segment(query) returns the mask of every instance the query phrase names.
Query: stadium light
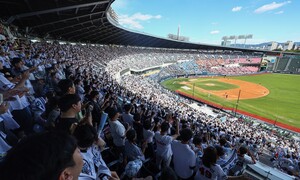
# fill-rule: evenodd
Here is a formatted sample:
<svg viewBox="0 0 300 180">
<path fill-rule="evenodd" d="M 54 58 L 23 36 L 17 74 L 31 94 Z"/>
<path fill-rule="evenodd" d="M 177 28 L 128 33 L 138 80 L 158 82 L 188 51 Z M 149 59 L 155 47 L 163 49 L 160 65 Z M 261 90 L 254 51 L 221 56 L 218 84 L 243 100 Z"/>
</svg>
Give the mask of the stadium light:
<svg viewBox="0 0 300 180">
<path fill-rule="evenodd" d="M 228 36 L 223 36 L 222 38 L 223 42 L 220 44 L 223 46 L 227 46 L 228 40 L 231 38 Z"/>
<path fill-rule="evenodd" d="M 248 39 L 252 39 L 253 37 L 253 35 L 251 34 L 247 35 L 245 35 L 244 48 L 245 46 L 247 38 Z"/>
<path fill-rule="evenodd" d="M 234 36 L 235 43 L 234 43 L 236 47 L 236 42 L 238 38 L 238 36 Z"/>
<path fill-rule="evenodd" d="M 236 36 L 233 35 L 228 38 L 232 40 L 235 39 Z"/>
<path fill-rule="evenodd" d="M 248 35 L 244 38 L 248 39 L 252 39 L 253 37 L 253 35 L 251 34 Z"/>
<path fill-rule="evenodd" d="M 245 35 L 240 35 L 239 34 L 238 39 L 245 39 Z"/>
<path fill-rule="evenodd" d="M 222 40 L 226 41 L 230 38 L 228 36 L 224 36 L 223 35 Z"/>
<path fill-rule="evenodd" d="M 236 41 L 239 39 L 244 39 L 244 46 L 245 48 L 246 41 L 247 39 L 251 39 L 253 38 L 253 34 L 250 34 L 246 35 L 238 35 L 224 36 L 222 38 L 223 41 L 231 40 L 235 40 L 234 45 L 235 47 L 236 45 Z"/>
</svg>

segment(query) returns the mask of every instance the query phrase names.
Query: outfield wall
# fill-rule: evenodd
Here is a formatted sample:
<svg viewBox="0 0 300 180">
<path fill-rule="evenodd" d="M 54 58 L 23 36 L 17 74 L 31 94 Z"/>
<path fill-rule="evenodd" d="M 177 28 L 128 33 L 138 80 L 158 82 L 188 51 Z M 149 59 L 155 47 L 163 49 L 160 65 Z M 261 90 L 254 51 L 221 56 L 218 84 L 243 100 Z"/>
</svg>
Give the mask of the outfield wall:
<svg viewBox="0 0 300 180">
<path fill-rule="evenodd" d="M 257 119 L 273 125 L 299 133 L 300 133 L 300 128 L 299 128 L 282 123 L 275 120 L 270 119 L 266 118 L 253 114 L 250 113 L 245 111 L 239 110 L 237 108 L 236 113 L 242 114 L 256 119 Z M 193 97 L 193 96 L 186 93 L 182 92 L 178 90 L 175 92 L 182 96 L 192 99 L 196 101 L 204 103 L 215 108 L 232 111 L 233 112 L 236 110 L 233 108 L 224 107 L 218 104 L 202 99 L 203 98 Z"/>
</svg>

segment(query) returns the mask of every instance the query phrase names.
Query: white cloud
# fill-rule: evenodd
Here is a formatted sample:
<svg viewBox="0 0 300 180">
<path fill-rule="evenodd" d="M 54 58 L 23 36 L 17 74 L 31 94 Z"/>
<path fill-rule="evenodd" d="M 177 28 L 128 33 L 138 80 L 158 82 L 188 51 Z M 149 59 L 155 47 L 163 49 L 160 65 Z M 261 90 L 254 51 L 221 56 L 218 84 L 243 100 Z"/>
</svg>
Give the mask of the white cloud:
<svg viewBox="0 0 300 180">
<path fill-rule="evenodd" d="M 262 13 L 273 10 L 277 9 L 287 4 L 291 3 L 291 1 L 284 1 L 286 2 L 279 3 L 273 2 L 269 4 L 266 4 L 258 8 L 253 12 L 255 13 Z"/>
<path fill-rule="evenodd" d="M 236 12 L 241 11 L 242 7 L 240 6 L 236 6 L 238 7 L 234 7 L 232 10 L 232 12 Z"/>
<path fill-rule="evenodd" d="M 161 17 L 161 15 L 157 15 L 155 16 L 147 14 L 136 13 L 130 17 L 135 20 L 142 20 L 143 21 L 151 19 L 160 19 Z"/>
<path fill-rule="evenodd" d="M 137 29 L 142 29 L 144 28 L 141 23 L 143 21 L 147 21 L 153 19 L 160 19 L 163 17 L 160 15 L 153 15 L 138 13 L 136 13 L 131 16 L 127 15 L 120 15 L 118 16 L 118 20 L 120 24 L 120 25 L 127 26 L 130 28 Z"/>
<path fill-rule="evenodd" d="M 219 34 L 221 32 L 218 30 L 213 30 L 215 31 L 211 31 L 210 34 Z"/>
<path fill-rule="evenodd" d="M 283 14 L 285 12 L 283 11 L 279 11 L 274 14 Z"/>
</svg>

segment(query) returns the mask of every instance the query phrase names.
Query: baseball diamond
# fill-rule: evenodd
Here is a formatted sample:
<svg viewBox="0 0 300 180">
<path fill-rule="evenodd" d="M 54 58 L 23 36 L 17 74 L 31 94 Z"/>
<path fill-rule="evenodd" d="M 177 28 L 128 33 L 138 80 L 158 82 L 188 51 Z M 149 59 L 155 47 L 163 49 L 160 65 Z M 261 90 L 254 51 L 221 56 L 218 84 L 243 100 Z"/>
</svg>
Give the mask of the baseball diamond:
<svg viewBox="0 0 300 180">
<path fill-rule="evenodd" d="M 223 77 L 209 77 L 187 78 L 180 78 L 167 80 L 161 83 L 166 88 L 175 91 L 178 93 L 199 101 L 205 102 L 216 107 L 233 111 L 237 108 L 237 111 L 247 113 L 251 116 L 265 121 L 269 123 L 284 127 L 294 131 L 296 128 L 300 128 L 300 115 L 297 113 L 300 106 L 300 101 L 296 100 L 300 98 L 300 92 L 296 90 L 300 88 L 299 82 L 300 77 L 296 75 L 280 74 L 261 74 L 259 75 Z M 188 87 L 191 89 L 184 88 L 186 89 L 180 88 L 182 86 Z M 236 107 L 238 98 L 239 98 L 238 106 Z"/>
</svg>

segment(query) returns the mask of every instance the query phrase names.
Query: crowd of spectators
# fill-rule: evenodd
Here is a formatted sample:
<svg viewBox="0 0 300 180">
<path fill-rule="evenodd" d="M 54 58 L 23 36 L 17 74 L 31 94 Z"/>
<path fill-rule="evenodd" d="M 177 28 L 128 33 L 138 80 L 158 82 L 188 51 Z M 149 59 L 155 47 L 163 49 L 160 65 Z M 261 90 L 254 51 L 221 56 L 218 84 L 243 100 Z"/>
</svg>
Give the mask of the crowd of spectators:
<svg viewBox="0 0 300 180">
<path fill-rule="evenodd" d="M 251 55 L 246 55 L 242 53 L 238 55 L 231 55 L 219 53 L 218 54 L 206 53 L 202 52 L 198 54 L 193 56 L 185 56 L 190 59 L 180 59 L 172 64 L 163 67 L 160 71 L 157 78 L 159 81 L 170 77 L 188 76 L 207 75 L 238 75 L 253 74 L 258 72 L 261 59 L 262 58 L 257 56 Z"/>
<path fill-rule="evenodd" d="M 199 52 L 115 46 L 102 46 L 62 45 L 57 42 L 49 43 L 32 43 L 28 41 L 18 41 L 11 43 L 2 38 L 0 53 L 0 88 L 2 95 L 2 99 L 0 107 L 0 147 L 2 159 L 0 165 L 0 179 L 20 179 L 26 177 L 30 179 L 47 179 L 53 176 L 53 179 L 69 179 L 79 177 L 79 179 L 122 179 L 142 178 L 149 179 L 153 178 L 168 179 L 230 179 L 245 178 L 243 172 L 247 164 L 252 164 L 259 160 L 258 156 L 265 148 L 275 153 L 274 157 L 283 171 L 297 176 L 299 172 L 299 142 L 269 132 L 259 126 L 255 126 L 242 120 L 237 120 L 229 115 L 226 121 L 221 121 L 203 112 L 194 109 L 189 106 L 189 101 L 176 95 L 169 91 L 164 89 L 155 81 L 146 77 L 134 75 L 124 75 L 117 82 L 116 75 L 125 68 L 140 69 L 199 56 Z M 119 168 L 113 168 L 112 162 L 104 157 L 104 151 L 109 151 L 115 159 Z M 250 160 L 245 157 L 246 153 L 250 156 Z M 60 167 L 52 167 L 59 163 Z"/>
</svg>

